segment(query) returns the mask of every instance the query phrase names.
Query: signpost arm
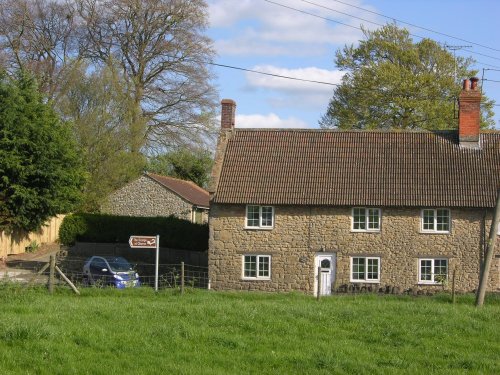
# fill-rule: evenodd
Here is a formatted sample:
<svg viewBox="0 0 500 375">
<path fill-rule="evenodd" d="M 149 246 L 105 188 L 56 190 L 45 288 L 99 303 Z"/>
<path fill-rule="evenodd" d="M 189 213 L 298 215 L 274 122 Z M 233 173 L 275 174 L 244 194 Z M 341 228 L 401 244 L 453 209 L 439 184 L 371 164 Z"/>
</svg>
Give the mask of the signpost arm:
<svg viewBox="0 0 500 375">
<path fill-rule="evenodd" d="M 159 263 L 159 235 L 157 235 L 156 238 L 156 252 L 155 271 L 155 291 L 158 291 L 158 281 Z"/>
</svg>

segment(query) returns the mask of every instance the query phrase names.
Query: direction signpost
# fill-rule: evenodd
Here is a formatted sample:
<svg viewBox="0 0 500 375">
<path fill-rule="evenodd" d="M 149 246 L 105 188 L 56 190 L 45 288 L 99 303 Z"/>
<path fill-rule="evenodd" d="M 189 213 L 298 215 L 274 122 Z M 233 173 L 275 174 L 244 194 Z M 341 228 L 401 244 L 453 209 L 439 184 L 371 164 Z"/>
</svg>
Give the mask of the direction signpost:
<svg viewBox="0 0 500 375">
<path fill-rule="evenodd" d="M 129 239 L 129 244 L 131 248 L 156 248 L 155 276 L 155 291 L 158 291 L 158 280 L 159 258 L 159 235 L 155 236 L 148 236 L 132 235 Z"/>
</svg>

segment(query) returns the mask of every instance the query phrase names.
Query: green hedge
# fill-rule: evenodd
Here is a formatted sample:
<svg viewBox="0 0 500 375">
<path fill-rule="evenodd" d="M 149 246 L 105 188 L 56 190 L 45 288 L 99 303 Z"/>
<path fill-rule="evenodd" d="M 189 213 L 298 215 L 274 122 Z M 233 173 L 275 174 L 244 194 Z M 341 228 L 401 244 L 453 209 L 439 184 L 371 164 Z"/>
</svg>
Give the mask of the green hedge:
<svg viewBox="0 0 500 375">
<path fill-rule="evenodd" d="M 195 224 L 172 216 L 168 217 L 137 217 L 117 216 L 98 214 L 87 214 L 80 213 L 68 215 L 64 218 L 59 231 L 59 239 L 62 244 L 71 245 L 77 242 L 116 243 L 127 243 L 131 235 L 160 235 L 160 246 L 179 249 L 199 251 L 204 251 L 208 249 L 208 225 Z"/>
</svg>

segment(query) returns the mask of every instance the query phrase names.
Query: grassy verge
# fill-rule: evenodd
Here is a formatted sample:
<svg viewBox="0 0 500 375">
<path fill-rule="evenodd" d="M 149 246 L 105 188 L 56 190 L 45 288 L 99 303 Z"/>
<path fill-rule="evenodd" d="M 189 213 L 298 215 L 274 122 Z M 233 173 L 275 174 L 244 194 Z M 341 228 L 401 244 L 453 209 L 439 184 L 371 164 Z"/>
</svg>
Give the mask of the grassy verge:
<svg viewBox="0 0 500 375">
<path fill-rule="evenodd" d="M 456 305 L 451 305 L 447 296 L 419 298 L 369 295 L 338 296 L 317 301 L 311 297 L 295 294 L 220 293 L 204 291 L 192 291 L 180 297 L 176 291 L 165 291 L 155 294 L 151 289 L 115 290 L 84 289 L 81 296 L 72 295 L 68 290 L 59 290 L 52 297 L 44 290 L 25 290 L 21 286 L 0 286 L 0 374 L 156 374 L 161 373 L 192 374 L 316 374 L 467 373 L 500 374 L 500 298 L 491 295 L 483 309 L 473 308 L 473 296 L 462 296 Z"/>
</svg>

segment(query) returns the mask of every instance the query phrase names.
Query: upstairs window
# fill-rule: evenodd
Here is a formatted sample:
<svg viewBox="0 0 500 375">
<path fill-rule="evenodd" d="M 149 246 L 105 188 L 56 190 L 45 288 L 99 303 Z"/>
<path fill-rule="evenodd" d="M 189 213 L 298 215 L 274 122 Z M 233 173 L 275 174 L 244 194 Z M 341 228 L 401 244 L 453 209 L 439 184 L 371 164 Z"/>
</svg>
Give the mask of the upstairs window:
<svg viewBox="0 0 500 375">
<path fill-rule="evenodd" d="M 422 209 L 422 232 L 439 233 L 449 233 L 450 229 L 451 218 L 449 209 Z"/>
<path fill-rule="evenodd" d="M 352 211 L 352 230 L 362 232 L 371 231 L 375 232 L 380 230 L 381 210 L 378 208 L 365 208 L 355 207 Z"/>
<path fill-rule="evenodd" d="M 419 283 L 428 284 L 439 284 L 443 283 L 447 281 L 448 273 L 448 259 L 442 259 L 437 258 L 433 259 L 419 259 Z"/>
<path fill-rule="evenodd" d="M 246 228 L 258 228 L 269 229 L 273 228 L 274 224 L 274 209 L 272 206 L 268 206 L 248 205 L 246 208 Z"/>
</svg>

